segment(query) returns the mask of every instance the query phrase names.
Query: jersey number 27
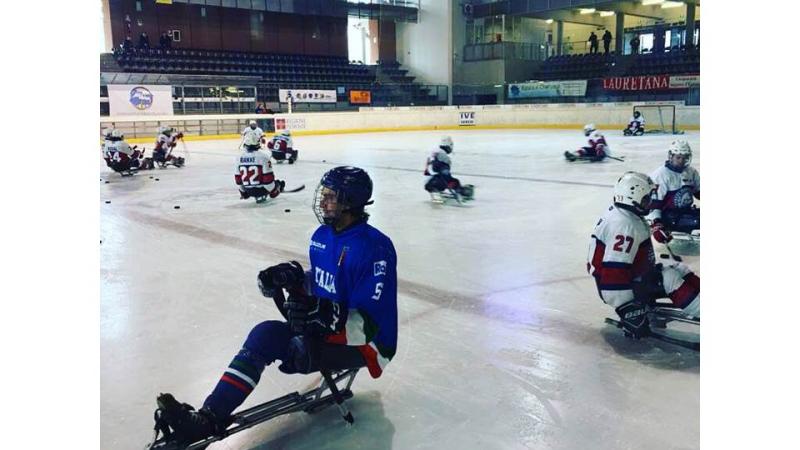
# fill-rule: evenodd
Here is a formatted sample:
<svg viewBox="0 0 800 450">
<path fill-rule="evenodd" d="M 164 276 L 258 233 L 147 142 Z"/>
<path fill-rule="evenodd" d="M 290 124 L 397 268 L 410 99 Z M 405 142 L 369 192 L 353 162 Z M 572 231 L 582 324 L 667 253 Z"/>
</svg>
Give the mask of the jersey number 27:
<svg viewBox="0 0 800 450">
<path fill-rule="evenodd" d="M 616 235 L 615 238 L 616 242 L 613 248 L 616 251 L 622 252 L 623 251 L 626 253 L 630 253 L 634 239 L 630 236 Z M 623 246 L 626 241 L 628 243 L 624 251 Z"/>
</svg>

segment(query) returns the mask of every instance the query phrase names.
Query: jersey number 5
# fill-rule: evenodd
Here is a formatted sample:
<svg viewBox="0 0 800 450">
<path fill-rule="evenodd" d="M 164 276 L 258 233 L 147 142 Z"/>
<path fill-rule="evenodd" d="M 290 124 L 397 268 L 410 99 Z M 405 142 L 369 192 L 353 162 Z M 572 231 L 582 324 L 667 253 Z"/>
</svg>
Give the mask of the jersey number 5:
<svg viewBox="0 0 800 450">
<path fill-rule="evenodd" d="M 242 184 L 244 186 L 261 184 L 262 174 L 262 170 L 261 166 L 250 166 L 242 165 L 238 168 Z"/>
<path fill-rule="evenodd" d="M 378 282 L 375 287 L 375 293 L 371 298 L 376 301 L 378 301 L 379 300 L 382 293 L 382 289 L 384 284 L 383 282 Z"/>
<path fill-rule="evenodd" d="M 633 238 L 629 236 L 617 235 L 615 237 L 616 242 L 613 248 L 616 251 L 630 253 L 632 246 L 633 242 Z M 626 241 L 628 243 L 627 248 L 623 250 L 623 246 Z"/>
</svg>

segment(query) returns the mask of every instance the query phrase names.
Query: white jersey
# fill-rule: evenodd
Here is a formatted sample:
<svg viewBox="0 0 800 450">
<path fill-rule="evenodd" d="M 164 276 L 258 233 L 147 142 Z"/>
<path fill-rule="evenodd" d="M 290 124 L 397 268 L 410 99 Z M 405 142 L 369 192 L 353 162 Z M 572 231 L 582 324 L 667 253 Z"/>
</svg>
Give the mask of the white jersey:
<svg viewBox="0 0 800 450">
<path fill-rule="evenodd" d="M 650 227 L 643 219 L 630 211 L 612 205 L 597 223 L 591 237 L 586 270 L 595 278 L 602 300 L 615 308 L 633 300 L 632 280 L 648 272 L 654 264 L 654 255 L 650 235 Z"/>
<path fill-rule="evenodd" d="M 426 167 L 425 174 L 430 176 L 440 173 L 434 169 L 434 161 L 437 161 L 446 164 L 449 169 L 451 166 L 451 158 L 443 149 L 439 148 L 432 153 L 429 157 L 427 161 Z"/>
<path fill-rule="evenodd" d="M 133 157 L 133 150 L 127 142 L 123 141 L 115 141 L 107 140 L 103 146 L 103 157 L 112 159 L 119 160 L 119 155 L 122 154 L 126 155 L 129 157 Z"/>
<path fill-rule="evenodd" d="M 180 133 L 174 133 L 168 136 L 162 133 L 157 136 L 156 141 L 156 150 L 168 150 L 168 148 L 174 146 L 177 140 Z"/>
<path fill-rule="evenodd" d="M 666 164 L 653 171 L 650 176 L 654 182 L 658 186 L 655 198 L 650 206 L 652 210 L 648 217 L 651 221 L 656 219 L 660 219 L 663 210 L 688 208 L 692 206 L 694 201 L 693 198 L 695 194 L 699 194 L 700 188 L 700 179 L 699 172 L 691 166 L 686 166 L 681 172 L 677 172 L 669 168 Z"/>
<path fill-rule="evenodd" d="M 634 299 L 632 282 L 654 268 L 655 260 L 648 224 L 642 218 L 631 212 L 612 205 L 598 222 L 591 237 L 588 256 L 587 269 L 595 279 L 602 300 L 616 309 Z M 664 264 L 661 270 L 664 290 L 673 305 L 681 309 L 690 317 L 700 317 L 700 280 L 687 266 L 679 262 L 673 260 Z"/>
<path fill-rule="evenodd" d="M 261 151 L 245 151 L 236 159 L 236 166 L 234 174 L 236 184 L 242 189 L 253 187 L 261 187 L 266 188 L 269 192 L 273 190 L 275 186 L 275 179 L 270 159 L 268 155 Z"/>
<path fill-rule="evenodd" d="M 639 126 L 644 126 L 645 124 L 645 120 L 643 115 L 641 115 L 637 118 L 633 116 L 632 116 L 629 122 L 629 123 L 633 123 L 635 122 L 639 124 Z"/>
<path fill-rule="evenodd" d="M 264 134 L 263 130 L 259 127 L 253 129 L 248 126 L 242 131 L 243 142 L 245 145 L 256 146 L 260 145 L 262 138 Z"/>
<path fill-rule="evenodd" d="M 588 146 L 596 151 L 601 150 L 607 155 L 611 155 L 610 148 L 605 139 L 604 135 L 597 130 L 594 130 L 588 137 Z"/>
</svg>

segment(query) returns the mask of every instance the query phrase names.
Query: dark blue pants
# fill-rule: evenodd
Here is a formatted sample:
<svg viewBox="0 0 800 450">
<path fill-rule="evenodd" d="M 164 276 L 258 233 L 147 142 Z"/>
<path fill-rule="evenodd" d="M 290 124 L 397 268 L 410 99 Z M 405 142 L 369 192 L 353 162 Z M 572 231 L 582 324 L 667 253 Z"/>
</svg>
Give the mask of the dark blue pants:
<svg viewBox="0 0 800 450">
<path fill-rule="evenodd" d="M 233 359 L 212 392 L 204 402 L 204 406 L 212 410 L 218 418 L 226 418 L 243 402 L 258 383 L 264 368 L 277 360 L 283 361 L 279 368 L 283 373 L 310 373 L 324 368 L 335 371 L 352 368 L 363 367 L 365 363 L 363 357 L 357 347 L 323 343 L 320 339 L 299 335 L 292 332 L 287 321 L 266 321 L 258 324 L 251 330 L 242 348 Z"/>
</svg>

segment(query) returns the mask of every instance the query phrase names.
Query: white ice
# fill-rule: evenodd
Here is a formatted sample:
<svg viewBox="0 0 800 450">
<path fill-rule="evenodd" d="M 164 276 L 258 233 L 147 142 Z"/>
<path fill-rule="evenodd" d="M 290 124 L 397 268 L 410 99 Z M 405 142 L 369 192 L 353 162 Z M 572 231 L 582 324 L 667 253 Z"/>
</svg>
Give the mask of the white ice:
<svg viewBox="0 0 800 450">
<path fill-rule="evenodd" d="M 580 130 L 460 130 L 449 132 L 407 132 L 295 137 L 301 160 L 295 165 L 275 165 L 276 175 L 292 187 L 305 183 L 305 191 L 282 195 L 264 206 L 238 199 L 232 176 L 237 141 L 191 141 L 186 167 L 150 171 L 126 179 L 102 169 L 100 185 L 101 237 L 101 449 L 140 449 L 151 437 L 155 398 L 159 392 L 171 392 L 180 400 L 200 406 L 253 326 L 263 320 L 281 318 L 271 301 L 260 296 L 255 279 L 259 269 L 294 258 L 307 264 L 309 237 L 318 224 L 310 208 L 313 191 L 323 173 L 336 165 L 357 165 L 369 171 L 375 186 L 370 222 L 393 240 L 398 254 L 399 349 L 382 378 L 374 380 L 363 370 L 356 379 L 351 407 L 357 424 L 347 429 L 333 407 L 315 415 L 297 414 L 279 418 L 212 445 L 213 449 L 522 449 L 682 449 L 699 447 L 699 354 L 652 341 L 632 342 L 602 321 L 615 313 L 600 300 L 585 267 L 590 231 L 611 200 L 613 182 L 626 170 L 650 172 L 663 163 L 672 136 L 621 137 L 621 131 L 605 131 L 614 153 L 627 159 L 596 164 L 565 163 L 562 153 L 584 144 Z M 466 206 L 433 205 L 423 188 L 425 159 L 443 134 L 451 134 L 455 143 L 453 175 L 476 186 L 474 201 Z M 311 386 L 318 376 L 286 376 L 270 365 L 244 407 Z M 699 168 L 699 132 L 685 134 L 694 151 L 693 165 Z M 699 256 L 684 259 L 699 272 Z"/>
</svg>

